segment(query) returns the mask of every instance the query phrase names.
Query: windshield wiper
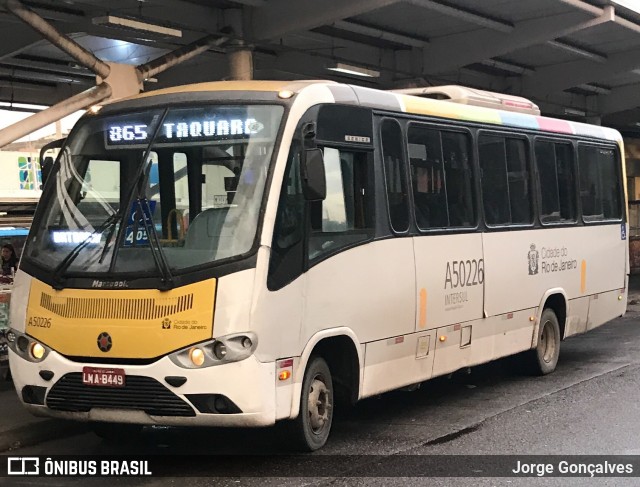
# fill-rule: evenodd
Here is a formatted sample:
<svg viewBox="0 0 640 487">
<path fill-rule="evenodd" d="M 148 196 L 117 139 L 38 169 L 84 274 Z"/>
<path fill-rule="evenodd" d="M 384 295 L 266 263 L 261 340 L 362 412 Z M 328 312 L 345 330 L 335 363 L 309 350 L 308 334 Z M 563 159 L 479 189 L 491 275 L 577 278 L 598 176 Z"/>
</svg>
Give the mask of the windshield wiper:
<svg viewBox="0 0 640 487">
<path fill-rule="evenodd" d="M 79 255 L 83 248 L 85 248 L 93 239 L 97 235 L 101 235 L 106 231 L 114 227 L 121 217 L 121 210 L 118 210 L 110 215 L 107 219 L 92 232 L 69 253 L 56 267 L 53 272 L 52 276 L 54 283 L 54 288 L 58 290 L 63 289 L 63 282 L 62 275 Z M 108 242 L 105 242 L 105 247 L 107 246 Z"/>
<path fill-rule="evenodd" d="M 148 200 L 137 197 L 136 204 L 142 215 L 142 221 L 149 245 L 156 267 L 161 275 L 161 279 L 164 285 L 164 289 L 173 289 L 173 277 L 171 273 L 169 265 L 163 252 L 154 227 L 152 224 L 151 211 Z M 137 234 L 135 225 L 133 226 L 134 236 Z M 143 200 L 146 205 L 146 209 L 143 205 Z M 137 217 L 134 219 L 137 221 Z"/>
<path fill-rule="evenodd" d="M 149 205 L 143 186 L 146 168 L 150 163 L 151 148 L 161 128 L 168 111 L 166 108 L 152 133 L 150 140 L 141 158 L 141 162 L 135 175 L 132 180 L 131 188 L 123 202 L 128 209 L 135 205 L 134 210 L 132 230 L 133 243 L 135 247 L 137 236 L 137 227 L 139 220 L 135 213 L 139 210 L 142 215 L 142 220 L 156 268 L 159 271 L 164 290 L 172 289 L 174 285 L 171 271 L 157 236 L 153 222 Z M 116 238 L 116 244 L 109 271 L 111 273 L 115 272 L 116 262 L 128 229 L 130 225 L 122 225 Z M 146 204 L 146 213 L 143 205 L 143 200 Z"/>
</svg>

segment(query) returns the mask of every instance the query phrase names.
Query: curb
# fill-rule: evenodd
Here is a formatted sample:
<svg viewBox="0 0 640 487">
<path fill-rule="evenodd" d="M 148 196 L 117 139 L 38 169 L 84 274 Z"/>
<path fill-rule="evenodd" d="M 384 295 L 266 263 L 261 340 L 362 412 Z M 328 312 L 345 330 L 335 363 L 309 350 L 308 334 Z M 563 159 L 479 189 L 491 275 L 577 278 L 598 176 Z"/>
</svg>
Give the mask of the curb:
<svg viewBox="0 0 640 487">
<path fill-rule="evenodd" d="M 25 425 L 0 433 L 0 452 L 5 452 L 55 439 L 61 439 L 82 434 L 90 431 L 89 424 L 63 420 L 48 419 L 43 421 Z"/>
</svg>

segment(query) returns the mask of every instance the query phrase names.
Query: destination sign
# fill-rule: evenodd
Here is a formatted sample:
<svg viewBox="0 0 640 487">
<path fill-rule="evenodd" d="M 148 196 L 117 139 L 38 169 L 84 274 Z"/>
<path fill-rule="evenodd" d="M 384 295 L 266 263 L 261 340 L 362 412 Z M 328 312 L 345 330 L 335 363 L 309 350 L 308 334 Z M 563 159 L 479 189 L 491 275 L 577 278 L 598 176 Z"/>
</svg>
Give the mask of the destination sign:
<svg viewBox="0 0 640 487">
<path fill-rule="evenodd" d="M 157 137 L 157 143 L 184 142 L 189 142 L 245 138 L 262 132 L 265 126 L 253 117 L 239 118 L 216 118 L 206 118 L 164 122 Z M 148 142 L 153 130 L 147 124 L 137 123 L 110 123 L 106 129 L 106 134 L 108 145 L 130 145 Z"/>
</svg>

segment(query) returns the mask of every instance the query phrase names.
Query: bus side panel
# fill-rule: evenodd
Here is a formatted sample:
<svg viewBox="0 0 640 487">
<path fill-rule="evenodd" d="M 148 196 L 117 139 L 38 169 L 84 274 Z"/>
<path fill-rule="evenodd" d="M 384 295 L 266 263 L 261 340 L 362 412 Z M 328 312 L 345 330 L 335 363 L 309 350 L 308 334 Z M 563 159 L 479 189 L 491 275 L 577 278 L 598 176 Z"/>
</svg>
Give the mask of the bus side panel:
<svg viewBox="0 0 640 487">
<path fill-rule="evenodd" d="M 366 344 L 366 352 L 364 376 L 362 391 L 362 397 L 366 397 L 408 385 L 418 383 L 431 378 L 434 358 L 435 337 L 434 329 L 432 331 L 413 334 L 407 336 L 384 339 Z"/>
<path fill-rule="evenodd" d="M 475 320 L 482 318 L 484 272 L 482 258 L 482 238 L 480 233 L 414 237 L 414 243 L 416 262 L 416 292 L 419 304 L 416 315 L 416 330 L 438 327 Z"/>
<path fill-rule="evenodd" d="M 307 272 L 306 300 L 300 348 L 319 330 L 343 326 L 353 329 L 360 343 L 413 333 L 416 301 L 414 296 L 415 278 L 412 238 L 396 238 L 371 242 L 339 253 L 317 264 Z"/>
<path fill-rule="evenodd" d="M 491 232 L 483 234 L 485 269 L 485 310 L 487 317 L 539 306 L 539 301 L 546 291 L 553 288 L 562 288 L 569 299 L 625 288 L 625 240 L 621 239 L 620 224 L 605 225 L 505 232 Z"/>
<path fill-rule="evenodd" d="M 626 308 L 626 296 L 622 289 L 594 295 L 590 297 L 589 316 L 588 315 L 587 331 L 595 328 L 623 314 Z"/>
<path fill-rule="evenodd" d="M 582 333 L 587 331 L 587 319 L 589 311 L 590 300 L 589 296 L 569 300 L 568 307 L 569 305 L 567 320 L 565 327 L 565 331 L 564 338 Z"/>
<path fill-rule="evenodd" d="M 493 323 L 483 319 L 483 295 L 484 267 L 482 259 L 482 238 L 480 233 L 414 237 L 416 261 L 416 294 L 419 300 L 416 316 L 416 330 L 437 328 L 433 371 L 433 375 L 440 375 L 474 363 L 479 363 L 490 360 L 493 355 Z"/>
</svg>

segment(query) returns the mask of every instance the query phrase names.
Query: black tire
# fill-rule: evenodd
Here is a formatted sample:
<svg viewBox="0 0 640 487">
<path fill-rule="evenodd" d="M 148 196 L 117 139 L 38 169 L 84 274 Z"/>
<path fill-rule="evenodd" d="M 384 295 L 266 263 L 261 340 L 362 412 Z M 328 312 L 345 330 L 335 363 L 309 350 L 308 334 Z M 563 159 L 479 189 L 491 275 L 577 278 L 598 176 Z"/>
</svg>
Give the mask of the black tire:
<svg viewBox="0 0 640 487">
<path fill-rule="evenodd" d="M 289 436 L 296 450 L 309 452 L 317 450 L 326 444 L 331 428 L 333 416 L 334 400 L 332 379 L 330 370 L 325 360 L 320 357 L 312 357 L 307 365 L 302 385 L 300 411 L 298 417 L 289 424 Z"/>
<path fill-rule="evenodd" d="M 546 375 L 554 371 L 556 367 L 559 355 L 561 338 L 558 320 L 554 311 L 549 308 L 545 308 L 542 313 L 538 330 L 537 344 L 535 348 L 529 351 L 527 355 L 527 363 L 529 371 L 535 375 Z"/>
<path fill-rule="evenodd" d="M 129 424 L 113 423 L 97 422 L 91 424 L 91 428 L 96 435 L 106 441 L 111 443 L 120 444 L 128 443 L 137 438 L 142 431 L 144 425 L 136 424 Z"/>
</svg>

